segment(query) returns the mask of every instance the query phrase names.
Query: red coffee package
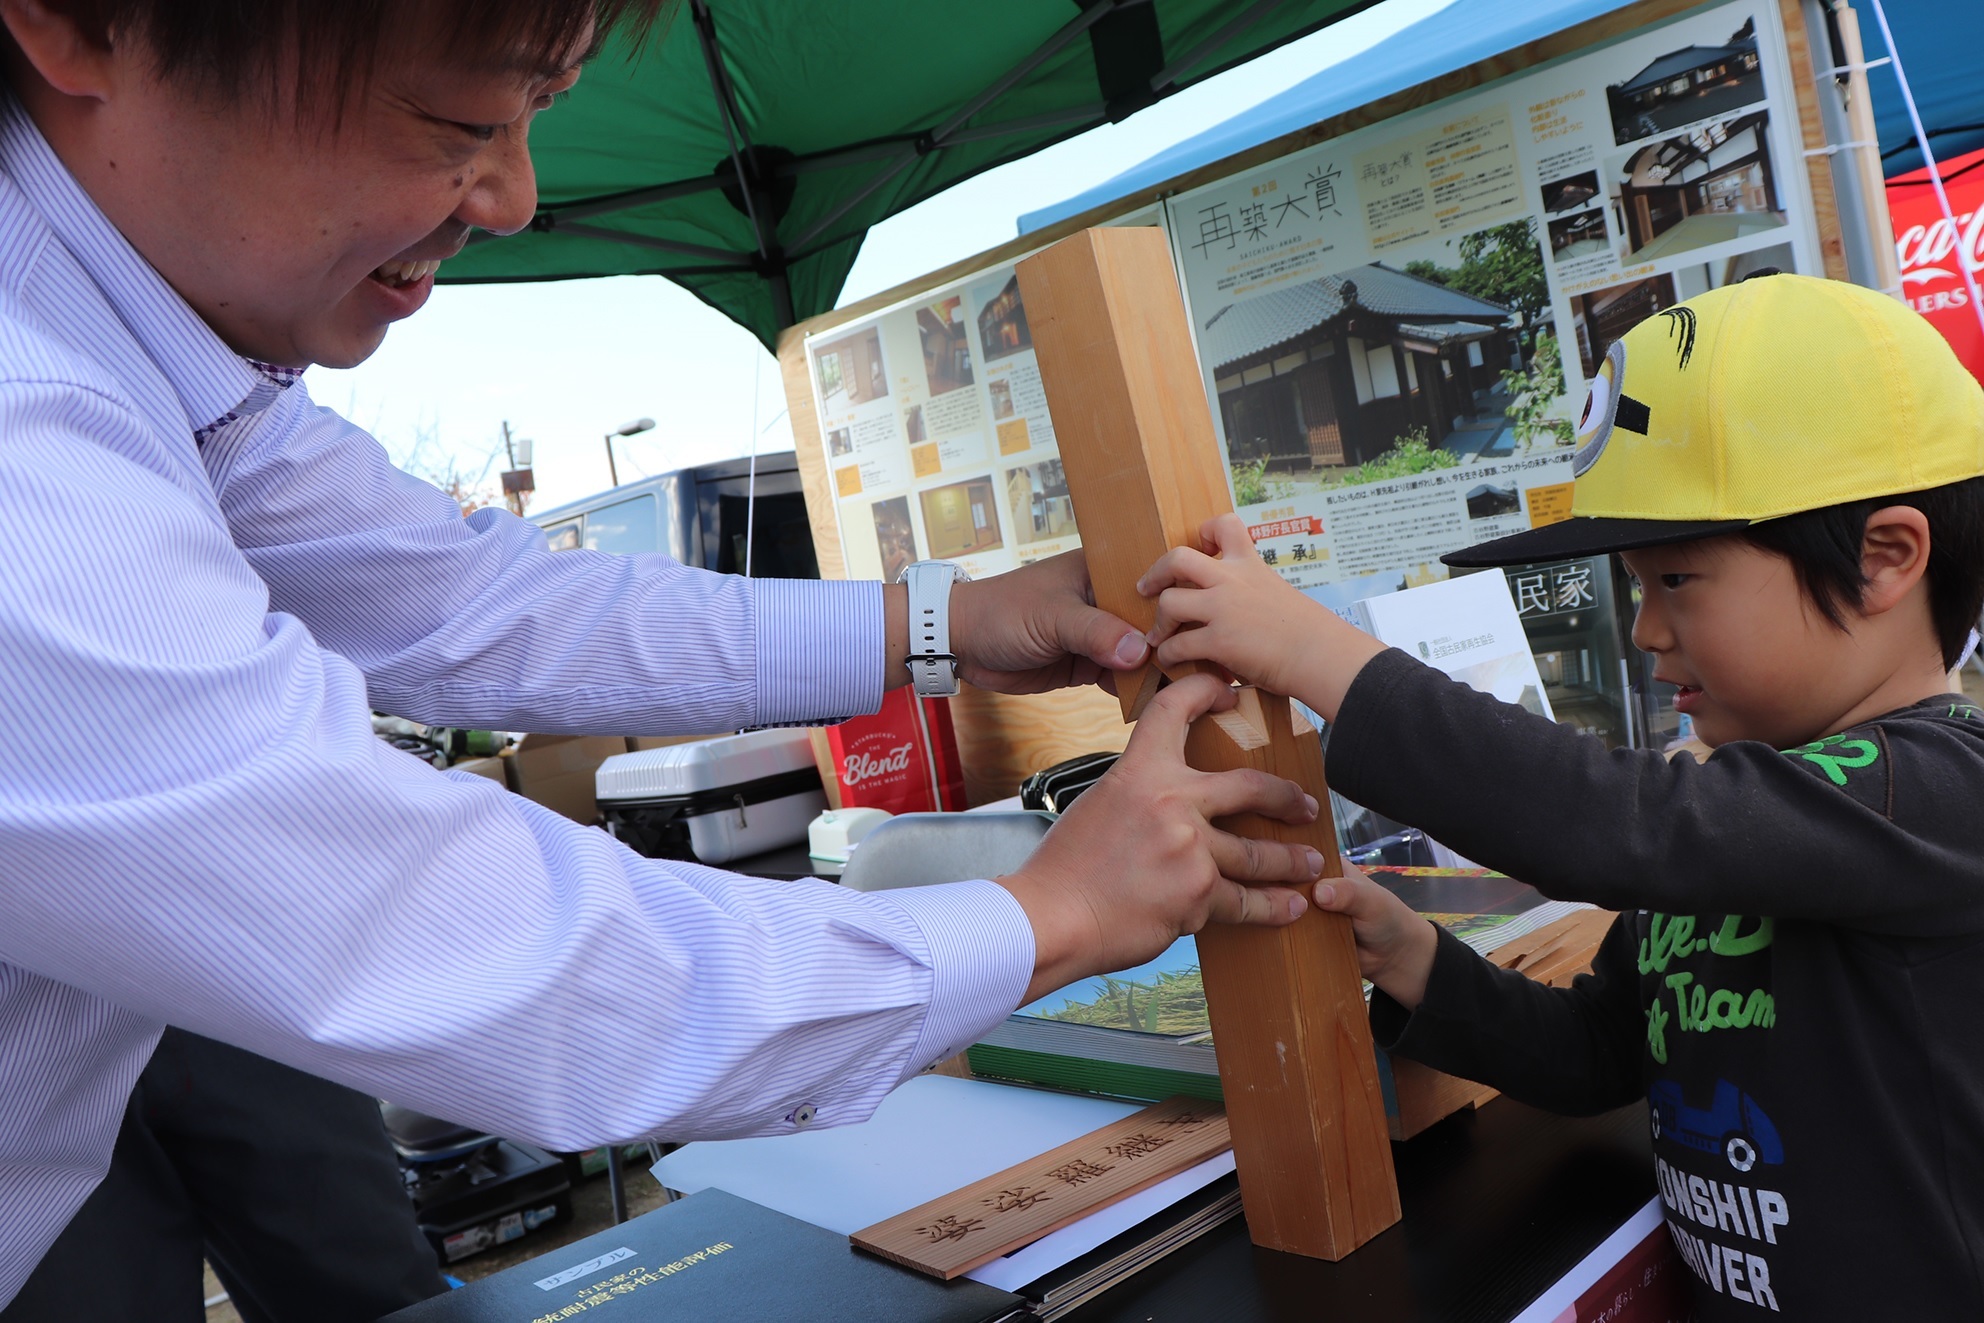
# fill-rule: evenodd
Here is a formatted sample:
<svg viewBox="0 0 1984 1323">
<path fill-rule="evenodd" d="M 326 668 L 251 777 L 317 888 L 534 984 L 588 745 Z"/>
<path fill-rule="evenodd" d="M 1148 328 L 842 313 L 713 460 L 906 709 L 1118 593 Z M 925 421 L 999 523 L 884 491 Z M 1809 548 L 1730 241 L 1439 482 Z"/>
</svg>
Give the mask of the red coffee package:
<svg viewBox="0 0 1984 1323">
<path fill-rule="evenodd" d="M 815 751 L 824 743 L 823 765 L 829 763 L 838 791 L 836 807 L 876 807 L 894 814 L 931 811 L 959 811 L 967 807 L 960 759 L 948 700 L 917 700 L 912 689 L 905 685 L 887 693 L 880 712 L 822 729 Z M 834 786 L 828 785 L 829 799 L 835 799 Z"/>
</svg>

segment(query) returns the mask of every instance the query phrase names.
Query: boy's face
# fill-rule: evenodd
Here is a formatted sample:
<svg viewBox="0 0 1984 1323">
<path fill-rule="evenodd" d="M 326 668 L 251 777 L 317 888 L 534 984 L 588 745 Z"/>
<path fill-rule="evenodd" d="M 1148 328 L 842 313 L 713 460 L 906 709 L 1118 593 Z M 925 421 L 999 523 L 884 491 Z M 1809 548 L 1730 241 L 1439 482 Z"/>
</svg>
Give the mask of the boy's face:
<svg viewBox="0 0 1984 1323">
<path fill-rule="evenodd" d="M 414 313 L 432 292 L 434 266 L 460 249 L 473 228 L 509 233 L 529 223 L 537 192 L 525 141 L 532 118 L 578 78 L 577 53 L 519 54 L 514 60 L 470 59 L 421 36 L 422 23 L 411 22 L 387 42 L 369 84 L 352 91 L 340 124 L 328 109 L 306 117 L 272 114 L 255 93 L 221 104 L 145 75 L 146 52 L 126 46 L 107 54 L 109 96 L 56 98 L 57 111 L 84 110 L 82 137 L 52 124 L 30 97 L 30 107 L 72 170 L 118 228 L 234 350 L 278 364 L 351 366 L 373 353 L 391 323 Z"/>
<path fill-rule="evenodd" d="M 1784 749 L 1830 733 L 1859 695 L 1844 692 L 1842 651 L 1854 649 L 1853 635 L 1835 627 L 1811 605 L 1790 562 L 1729 535 L 1623 553 L 1620 557 L 1641 587 L 1642 599 L 1631 636 L 1637 646 L 1656 657 L 1655 678 L 1680 686 L 1675 707 L 1692 718 L 1698 737 L 1710 747 L 1741 739 L 1760 740 Z"/>
</svg>

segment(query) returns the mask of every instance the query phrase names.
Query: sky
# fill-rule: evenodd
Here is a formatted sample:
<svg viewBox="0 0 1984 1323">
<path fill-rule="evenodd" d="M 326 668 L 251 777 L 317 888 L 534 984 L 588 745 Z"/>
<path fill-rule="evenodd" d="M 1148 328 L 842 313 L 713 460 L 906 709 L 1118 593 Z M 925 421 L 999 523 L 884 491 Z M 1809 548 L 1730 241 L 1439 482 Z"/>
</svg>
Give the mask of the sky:
<svg viewBox="0 0 1984 1323">
<path fill-rule="evenodd" d="M 750 452 L 788 450 L 794 445 L 776 362 L 746 331 L 661 277 L 615 277 L 530 284 L 437 287 L 423 311 L 392 329 L 380 351 L 353 370 L 310 369 L 306 379 L 314 398 L 372 431 L 399 463 L 428 478 L 451 472 L 492 487 L 504 467 L 503 424 L 534 442 L 535 513 L 609 487 L 605 433 L 639 418 L 656 420 L 651 432 L 613 441 L 621 481 Z M 1386 0 L 1368 10 L 1175 95 L 1117 124 L 1107 125 L 957 185 L 871 229 L 839 301 L 853 302 L 1014 238 L 1016 217 L 1072 196 L 1362 50 L 1454 0 Z"/>
</svg>

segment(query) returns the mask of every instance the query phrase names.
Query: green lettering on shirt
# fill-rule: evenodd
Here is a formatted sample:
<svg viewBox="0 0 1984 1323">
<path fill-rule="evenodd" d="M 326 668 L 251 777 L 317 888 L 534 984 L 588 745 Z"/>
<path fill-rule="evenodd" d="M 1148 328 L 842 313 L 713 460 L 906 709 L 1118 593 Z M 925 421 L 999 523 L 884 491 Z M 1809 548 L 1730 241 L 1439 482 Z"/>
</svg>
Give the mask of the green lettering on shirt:
<svg viewBox="0 0 1984 1323">
<path fill-rule="evenodd" d="M 1681 1032 L 1706 1033 L 1722 1029 L 1767 1028 L 1774 1024 L 1774 998 L 1760 987 L 1747 993 L 1724 988 L 1713 989 L 1697 981 L 1689 971 L 1678 971 L 1665 977 L 1664 984 L 1674 993 L 1674 1014 Z M 1665 1030 L 1670 1017 L 1657 994 L 1647 1010 L 1649 1050 L 1657 1063 L 1666 1064 Z"/>
<path fill-rule="evenodd" d="M 1638 966 L 1641 975 L 1664 972 L 1673 959 L 1686 959 L 1700 947 L 1692 937 L 1696 921 L 1693 915 L 1666 915 L 1655 913 L 1650 916 L 1649 936 L 1643 939 L 1639 947 Z"/>
<path fill-rule="evenodd" d="M 1872 741 L 1858 739 L 1850 740 L 1844 734 L 1827 737 L 1821 740 L 1786 752 L 1790 756 L 1799 757 L 1819 767 L 1836 786 L 1844 786 L 1847 782 L 1846 770 L 1867 767 L 1879 758 L 1879 749 Z"/>
<path fill-rule="evenodd" d="M 1738 928 L 1742 920 L 1740 916 L 1726 916 L 1722 926 L 1708 938 L 1709 949 L 1718 956 L 1735 957 L 1751 954 L 1770 947 L 1773 937 L 1773 920 L 1769 917 L 1759 917 L 1756 929 L 1749 933 L 1739 935 Z"/>
<path fill-rule="evenodd" d="M 1657 1063 L 1665 1065 L 1668 1058 L 1665 1035 L 1665 1029 L 1671 1017 L 1657 996 L 1647 1009 L 1647 1036 L 1649 1053 Z"/>
</svg>

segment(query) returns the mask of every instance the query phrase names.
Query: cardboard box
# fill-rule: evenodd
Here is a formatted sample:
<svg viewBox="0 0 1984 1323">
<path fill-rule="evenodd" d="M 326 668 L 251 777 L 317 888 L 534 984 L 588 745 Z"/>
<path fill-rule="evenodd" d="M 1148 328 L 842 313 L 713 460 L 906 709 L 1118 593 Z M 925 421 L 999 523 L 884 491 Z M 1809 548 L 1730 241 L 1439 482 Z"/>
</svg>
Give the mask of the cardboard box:
<svg viewBox="0 0 1984 1323">
<path fill-rule="evenodd" d="M 451 764 L 449 770 L 463 771 L 492 780 L 511 789 L 511 762 L 510 750 L 506 748 L 499 755 L 461 760 Z"/>
<path fill-rule="evenodd" d="M 516 746 L 511 765 L 515 774 L 514 791 L 585 826 L 596 824 L 599 816 L 595 796 L 595 776 L 598 768 L 608 757 L 631 751 L 627 737 L 529 734 Z"/>
</svg>

